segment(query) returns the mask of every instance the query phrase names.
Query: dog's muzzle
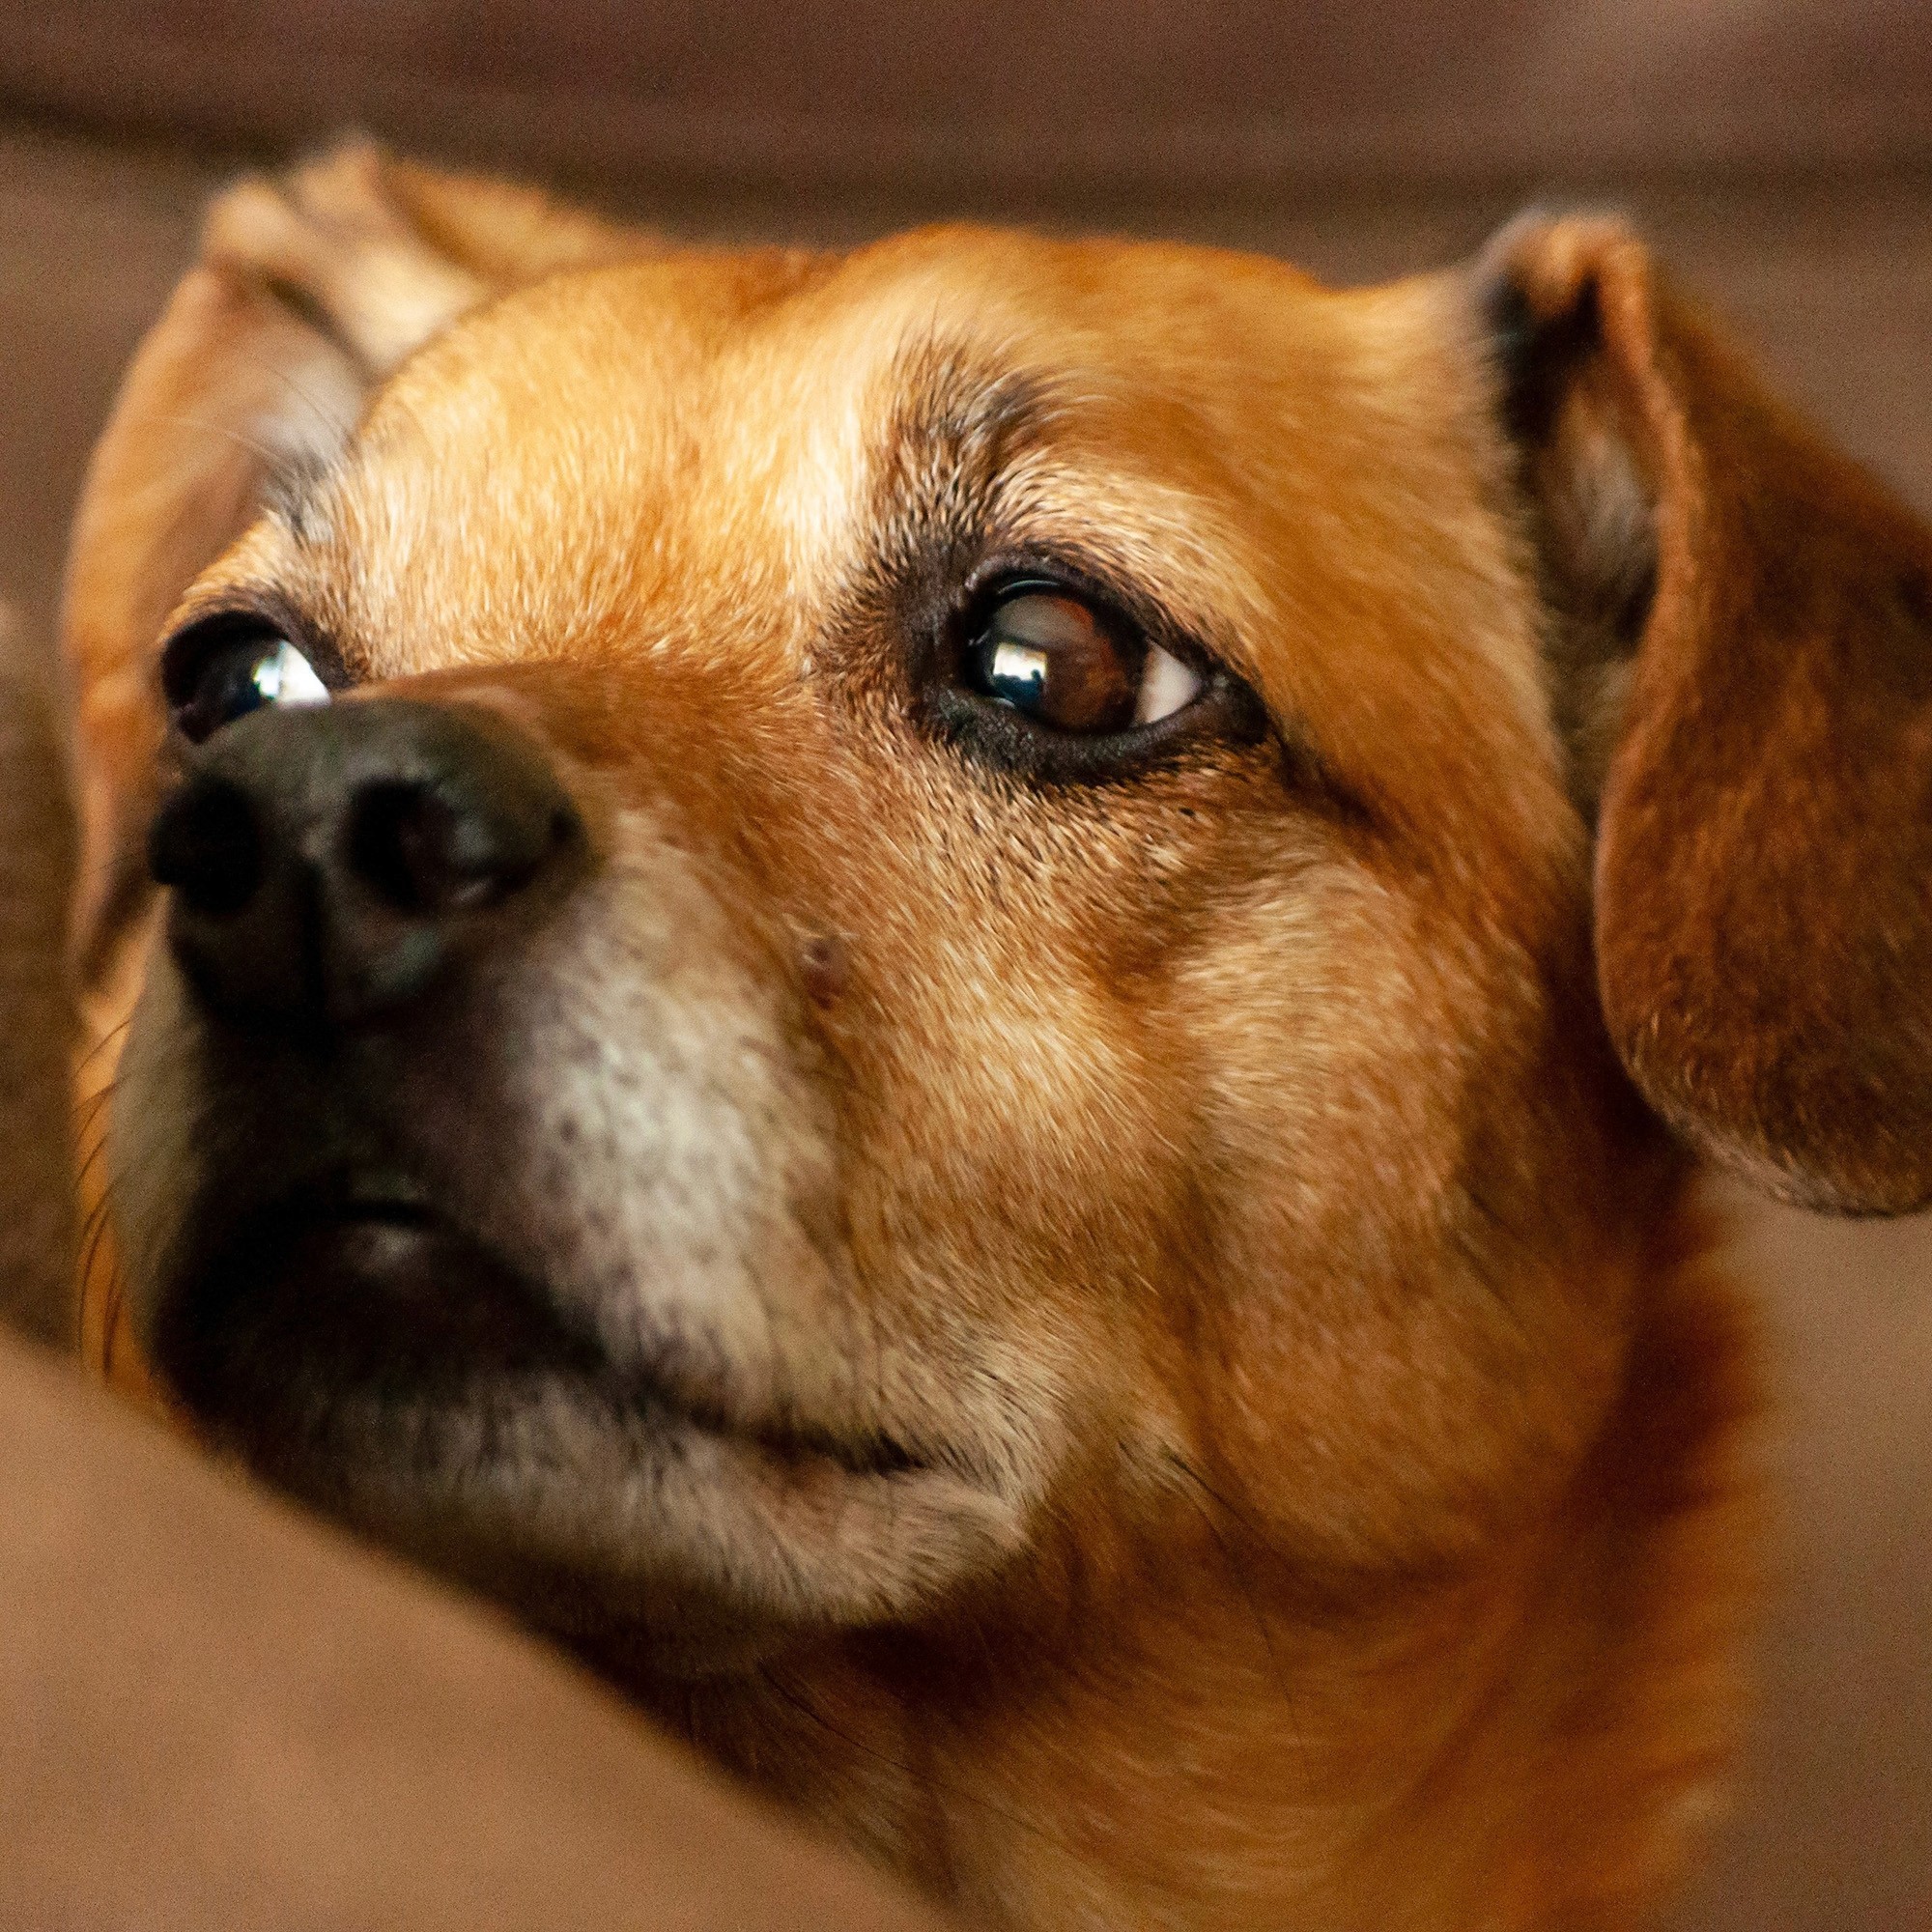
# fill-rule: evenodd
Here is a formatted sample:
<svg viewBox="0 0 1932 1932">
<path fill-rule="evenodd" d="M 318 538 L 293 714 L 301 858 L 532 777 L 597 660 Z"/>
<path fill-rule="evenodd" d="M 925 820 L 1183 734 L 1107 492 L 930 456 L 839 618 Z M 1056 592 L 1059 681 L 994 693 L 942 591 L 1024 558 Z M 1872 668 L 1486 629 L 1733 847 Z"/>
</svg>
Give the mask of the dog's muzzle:
<svg viewBox="0 0 1932 1932">
<path fill-rule="evenodd" d="M 579 813 L 535 741 L 490 710 L 403 699 L 375 699 L 306 709 L 259 711 L 238 721 L 191 755 L 185 781 L 157 816 L 150 840 L 150 871 L 174 893 L 166 932 L 174 954 L 204 1009 L 220 1020 L 309 1033 L 377 1022 L 414 1003 L 508 912 L 551 901 L 582 869 L 586 841 Z"/>
</svg>

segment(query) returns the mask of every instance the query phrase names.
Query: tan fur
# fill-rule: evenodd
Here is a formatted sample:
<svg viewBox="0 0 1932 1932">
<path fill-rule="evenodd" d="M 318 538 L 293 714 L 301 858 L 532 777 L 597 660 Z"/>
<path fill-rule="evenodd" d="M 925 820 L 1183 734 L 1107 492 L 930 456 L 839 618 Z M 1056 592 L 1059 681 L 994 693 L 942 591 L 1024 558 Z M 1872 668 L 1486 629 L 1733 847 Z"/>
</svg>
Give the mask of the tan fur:
<svg viewBox="0 0 1932 1932">
<path fill-rule="evenodd" d="M 1463 273 L 1338 296 L 1273 263 L 1181 248 L 940 229 L 838 256 L 678 250 L 352 153 L 218 208 L 200 266 L 142 353 L 97 464 L 76 537 L 68 635 L 82 682 L 88 855 L 94 891 L 97 1037 L 146 982 L 114 1104 L 116 1263 L 99 1262 L 92 1297 L 126 1276 L 120 1360 L 137 1358 L 173 1235 L 198 1190 L 252 1158 L 246 1078 L 211 1049 L 122 859 L 157 785 L 156 635 L 273 591 L 379 692 L 482 708 L 544 750 L 591 827 L 594 880 L 506 958 L 492 1001 L 449 1015 L 408 1091 L 449 1210 L 584 1317 L 618 1360 L 663 1355 L 704 1416 L 642 1516 L 620 1507 L 619 1453 L 567 1399 L 528 1418 L 539 1474 L 480 1459 L 422 1487 L 371 1463 L 332 1505 L 506 1595 L 743 1773 L 991 1926 L 1564 1926 L 1627 1923 L 1666 1876 L 1722 1765 L 1750 1549 L 1749 1346 L 1687 1200 L 1688 1165 L 1626 1084 L 1597 1007 L 1588 806 L 1565 724 L 1616 736 L 1615 697 L 1551 698 L 1549 570 L 1603 541 L 1509 445 L 1480 309 Z M 1261 696 L 1272 728 L 1116 784 L 1036 786 L 988 773 L 917 725 L 906 662 L 923 544 L 962 504 L 1000 544 L 1070 553 L 1170 611 Z M 262 367 L 368 397 L 260 517 L 261 465 L 306 418 Z M 809 1447 L 823 1438 L 900 1444 L 912 1466 L 858 1472 Z"/>
</svg>

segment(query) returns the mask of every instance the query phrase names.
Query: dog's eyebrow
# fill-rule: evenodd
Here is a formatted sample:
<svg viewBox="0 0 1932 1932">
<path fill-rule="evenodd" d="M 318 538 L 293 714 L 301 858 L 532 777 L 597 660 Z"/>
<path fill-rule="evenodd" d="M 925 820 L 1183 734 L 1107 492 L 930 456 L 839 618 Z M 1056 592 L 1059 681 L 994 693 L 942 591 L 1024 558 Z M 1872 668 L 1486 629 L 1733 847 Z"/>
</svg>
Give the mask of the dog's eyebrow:
<svg viewBox="0 0 1932 1932">
<path fill-rule="evenodd" d="M 944 507 L 951 525 L 989 510 L 1000 476 L 1014 460 L 1041 444 L 1060 411 L 1049 381 L 1037 373 L 999 365 L 981 350 L 956 339 L 927 336 L 902 347 L 884 373 L 885 393 L 893 398 L 877 455 L 881 509 L 923 503 L 929 512 Z"/>
<path fill-rule="evenodd" d="M 903 579 L 944 575 L 949 563 L 974 549 L 998 523 L 1001 480 L 1017 460 L 1041 446 L 1062 408 L 1048 378 L 1000 363 L 979 346 L 947 336 L 927 336 L 907 343 L 882 369 L 876 393 L 884 399 L 874 441 L 869 533 L 874 567 L 886 576 Z"/>
<path fill-rule="evenodd" d="M 325 486 L 340 466 L 336 453 L 305 449 L 293 452 L 265 478 L 262 488 L 262 509 L 282 525 L 298 547 L 307 546 L 319 533 L 318 500 Z"/>
<path fill-rule="evenodd" d="M 890 445 L 948 453 L 957 459 L 972 457 L 992 471 L 1028 446 L 1037 445 L 1058 412 L 1048 380 L 1037 372 L 1001 365 L 967 342 L 943 336 L 922 338 L 902 347 L 886 372 L 887 392 L 895 399 L 888 430 Z"/>
</svg>

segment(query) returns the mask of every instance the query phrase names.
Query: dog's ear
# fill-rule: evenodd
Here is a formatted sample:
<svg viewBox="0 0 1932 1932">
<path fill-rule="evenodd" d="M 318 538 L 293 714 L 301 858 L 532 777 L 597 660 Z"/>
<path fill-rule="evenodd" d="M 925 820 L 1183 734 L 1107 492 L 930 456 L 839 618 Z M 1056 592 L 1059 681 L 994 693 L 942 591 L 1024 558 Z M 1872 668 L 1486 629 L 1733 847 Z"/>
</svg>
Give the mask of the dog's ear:
<svg viewBox="0 0 1932 1932">
<path fill-rule="evenodd" d="M 1932 530 L 1770 396 L 1753 371 L 1662 278 L 1639 242 L 1614 221 L 1524 219 L 1499 237 L 1481 263 L 1478 280 L 1545 581 L 1559 719 L 1570 731 L 1582 801 L 1597 812 L 1596 954 L 1602 1004 L 1619 1055 L 1653 1107 L 1710 1154 L 1782 1197 L 1840 1210 L 1900 1212 L 1932 1199 Z"/>
<path fill-rule="evenodd" d="M 162 721 L 153 650 L 160 627 L 186 586 L 248 525 L 278 482 L 326 466 L 339 450 L 372 388 L 414 350 L 480 300 L 560 270 L 649 252 L 652 240 L 502 184 L 438 174 L 392 160 L 365 142 L 344 145 L 279 180 L 245 180 L 211 208 L 199 256 L 132 361 L 87 476 L 70 552 L 62 632 L 78 696 L 83 838 L 77 937 L 85 979 L 99 971 L 144 893 L 143 836 L 151 811 Z"/>
</svg>

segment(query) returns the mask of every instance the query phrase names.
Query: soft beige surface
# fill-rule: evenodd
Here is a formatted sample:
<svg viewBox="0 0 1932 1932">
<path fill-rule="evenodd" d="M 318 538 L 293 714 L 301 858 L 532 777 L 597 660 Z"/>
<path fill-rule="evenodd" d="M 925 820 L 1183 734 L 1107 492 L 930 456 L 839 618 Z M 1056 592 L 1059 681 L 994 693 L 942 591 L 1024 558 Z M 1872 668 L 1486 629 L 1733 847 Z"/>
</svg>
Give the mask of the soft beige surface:
<svg viewBox="0 0 1932 1932">
<path fill-rule="evenodd" d="M 549 1652 L 410 1572 L 235 1479 L 61 1367 L 0 1332 L 0 1923 L 13 1932 L 938 1932 L 936 1919 L 726 1787 Z"/>
<path fill-rule="evenodd" d="M 1910 1932 L 1932 1923 L 1932 1223 L 1850 1227 L 1752 1208 L 1742 1252 L 1763 1286 L 1781 1405 L 1773 1449 L 1786 1502 L 1762 1678 L 1763 1699 L 1737 1812 L 1678 1924 L 1732 1932 Z M 118 155 L 0 129 L 0 585 L 43 622 L 51 608 L 63 523 L 118 367 L 183 260 L 210 177 L 165 155 Z M 1756 341 L 1780 378 L 1844 442 L 1932 512 L 1932 184 L 1896 174 L 1804 186 L 1652 189 L 1624 197 L 1667 255 Z M 1471 247 L 1520 191 L 1473 189 L 1391 202 L 1338 198 L 1323 212 L 1198 206 L 1158 218 L 1164 230 L 1277 250 L 1333 277 L 1365 279 L 1445 259 Z M 691 193 L 642 209 L 672 224 L 838 238 L 941 212 L 909 199 L 776 206 Z M 1100 202 L 1089 214 L 1116 227 L 1150 226 L 1129 205 Z"/>
<path fill-rule="evenodd" d="M 63 972 L 65 886 L 71 870 L 72 839 L 52 696 L 14 633 L 12 616 L 0 604 L 0 1106 L 8 1132 L 0 1164 L 0 1321 L 56 1343 L 71 1335 L 72 1193 L 67 1150 L 67 1075 L 71 1050 L 71 1012 Z"/>
</svg>

